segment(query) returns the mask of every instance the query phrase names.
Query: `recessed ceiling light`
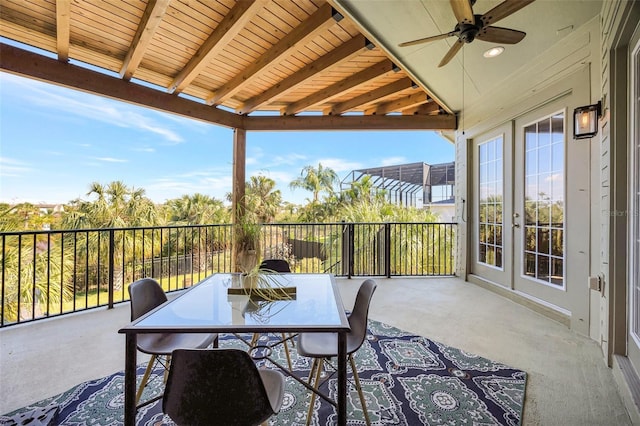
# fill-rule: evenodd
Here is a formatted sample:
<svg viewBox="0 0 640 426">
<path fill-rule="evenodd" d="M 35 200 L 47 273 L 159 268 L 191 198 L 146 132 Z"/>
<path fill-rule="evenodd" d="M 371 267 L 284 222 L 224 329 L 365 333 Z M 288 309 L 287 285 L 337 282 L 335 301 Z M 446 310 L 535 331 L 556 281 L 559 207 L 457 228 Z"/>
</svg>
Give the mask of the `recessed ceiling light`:
<svg viewBox="0 0 640 426">
<path fill-rule="evenodd" d="M 484 52 L 483 55 L 486 58 L 492 58 L 497 56 L 504 52 L 505 48 L 501 46 L 497 46 L 490 49 Z"/>
</svg>

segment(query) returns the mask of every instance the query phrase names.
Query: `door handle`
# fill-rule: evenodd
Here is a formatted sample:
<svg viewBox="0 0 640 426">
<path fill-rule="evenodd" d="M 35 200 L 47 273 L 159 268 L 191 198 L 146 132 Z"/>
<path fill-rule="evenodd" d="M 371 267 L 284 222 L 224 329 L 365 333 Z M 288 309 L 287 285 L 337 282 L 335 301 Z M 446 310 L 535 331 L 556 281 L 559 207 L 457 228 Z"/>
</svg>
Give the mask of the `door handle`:
<svg viewBox="0 0 640 426">
<path fill-rule="evenodd" d="M 520 224 L 518 223 L 512 223 L 512 228 L 520 228 Z"/>
</svg>

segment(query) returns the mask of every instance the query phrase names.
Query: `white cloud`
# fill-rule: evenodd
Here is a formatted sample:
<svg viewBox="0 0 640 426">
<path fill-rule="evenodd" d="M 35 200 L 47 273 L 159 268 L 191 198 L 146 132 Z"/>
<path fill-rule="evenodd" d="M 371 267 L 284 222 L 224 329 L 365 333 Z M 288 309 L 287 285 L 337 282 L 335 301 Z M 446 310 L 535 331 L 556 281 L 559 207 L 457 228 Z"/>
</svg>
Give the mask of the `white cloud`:
<svg viewBox="0 0 640 426">
<path fill-rule="evenodd" d="M 245 160 L 245 165 L 252 165 L 259 164 L 259 158 L 255 157 L 247 157 Z"/>
<path fill-rule="evenodd" d="M 404 157 L 400 156 L 395 156 L 397 157 L 390 157 L 384 158 L 381 162 L 380 166 L 393 166 L 397 165 L 406 164 L 410 162 Z M 377 166 L 372 166 L 375 167 Z"/>
<path fill-rule="evenodd" d="M 84 117 L 103 122 L 119 127 L 130 128 L 146 131 L 162 136 L 166 140 L 172 143 L 183 143 L 183 138 L 173 130 L 154 118 L 153 116 L 161 116 L 156 111 L 146 110 L 141 114 L 142 109 L 123 103 L 97 96 L 62 89 L 54 86 L 15 77 L 3 75 L 3 79 L 9 80 L 11 85 L 19 85 L 23 91 L 22 97 L 31 104 L 46 107 L 51 111 L 71 113 L 77 116 Z M 166 121 L 166 117 L 162 113 L 162 120 Z M 188 125 L 192 125 L 190 120 Z"/>
<path fill-rule="evenodd" d="M 336 173 L 345 172 L 349 172 L 353 170 L 363 168 L 362 164 L 358 162 L 348 161 L 343 159 L 335 158 L 328 158 L 324 159 L 321 159 L 314 163 L 315 168 L 319 162 L 323 167 L 327 167 L 333 169 Z"/>
<path fill-rule="evenodd" d="M 264 152 L 261 148 L 257 147 L 258 148 L 252 148 L 247 154 L 245 158 L 245 163 L 246 165 L 250 165 L 259 164 L 259 163 L 264 156 Z"/>
<path fill-rule="evenodd" d="M 291 153 L 286 155 L 280 155 L 269 158 L 268 166 L 275 166 L 292 165 L 299 164 L 307 159 L 307 156 L 300 154 L 295 153 Z"/>
<path fill-rule="evenodd" d="M 25 165 L 25 163 L 19 160 L 7 157 L 0 157 L 0 164 L 5 165 Z"/>
<path fill-rule="evenodd" d="M 257 175 L 261 175 L 269 178 L 274 180 L 280 189 L 282 190 L 282 187 L 288 187 L 290 182 L 297 178 L 298 174 L 293 174 L 286 171 L 262 170 L 254 170 L 256 171 L 247 172 L 248 176 Z"/>
<path fill-rule="evenodd" d="M 18 177 L 23 175 L 33 170 L 30 165 L 21 161 L 12 158 L 4 157 L 0 157 L 0 176 L 7 177 Z"/>
<path fill-rule="evenodd" d="M 117 163 L 125 163 L 129 161 L 130 160 L 125 159 L 121 159 L 110 157 L 93 157 L 93 159 L 104 162 Z"/>
<path fill-rule="evenodd" d="M 147 147 L 143 147 L 141 148 L 133 148 L 132 151 L 139 152 L 153 153 L 157 151 L 156 150 L 155 148 Z"/>
</svg>

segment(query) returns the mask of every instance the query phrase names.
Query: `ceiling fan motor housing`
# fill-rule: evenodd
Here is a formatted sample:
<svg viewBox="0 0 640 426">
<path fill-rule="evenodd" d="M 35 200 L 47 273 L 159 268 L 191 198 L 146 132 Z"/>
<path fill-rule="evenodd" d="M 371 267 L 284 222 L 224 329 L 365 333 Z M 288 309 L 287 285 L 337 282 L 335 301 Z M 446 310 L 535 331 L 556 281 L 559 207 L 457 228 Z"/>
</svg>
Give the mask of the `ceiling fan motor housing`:
<svg viewBox="0 0 640 426">
<path fill-rule="evenodd" d="M 482 15 L 474 15 L 475 21 L 474 23 L 460 22 L 456 25 L 455 31 L 458 32 L 458 38 L 462 41 L 466 43 L 471 43 L 475 39 L 477 35 L 480 31 L 483 26 Z"/>
</svg>

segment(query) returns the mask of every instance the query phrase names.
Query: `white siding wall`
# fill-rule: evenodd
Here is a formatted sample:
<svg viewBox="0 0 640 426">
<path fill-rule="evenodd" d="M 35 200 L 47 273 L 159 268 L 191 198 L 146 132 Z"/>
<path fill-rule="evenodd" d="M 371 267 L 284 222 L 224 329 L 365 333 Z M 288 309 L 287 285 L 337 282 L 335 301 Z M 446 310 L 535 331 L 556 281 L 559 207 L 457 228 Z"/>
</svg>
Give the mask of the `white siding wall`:
<svg viewBox="0 0 640 426">
<path fill-rule="evenodd" d="M 600 341 L 603 353 L 606 357 L 608 350 L 609 323 L 608 318 L 609 313 L 607 296 L 609 279 L 609 213 L 611 206 L 610 183 L 610 140 L 609 113 L 610 109 L 609 82 L 609 48 L 611 41 L 611 27 L 613 23 L 613 13 L 620 2 L 616 1 L 603 2 L 602 19 L 601 62 L 601 85 L 603 117 L 600 123 L 600 206 L 601 213 L 600 218 L 600 272 L 603 282 L 604 290 L 600 305 Z"/>
<path fill-rule="evenodd" d="M 600 234 L 600 273 L 603 278 L 604 286 L 600 306 L 600 339 L 603 352 L 610 366 L 613 353 L 626 354 L 626 322 L 628 301 L 626 276 L 627 268 L 627 196 L 627 165 L 628 149 L 627 112 L 629 84 L 627 80 L 628 66 L 626 62 L 628 54 L 628 43 L 640 19 L 640 3 L 623 0 L 604 1 L 601 13 L 601 97 L 603 105 L 603 117 L 600 123 L 600 195 L 601 199 Z"/>
</svg>

